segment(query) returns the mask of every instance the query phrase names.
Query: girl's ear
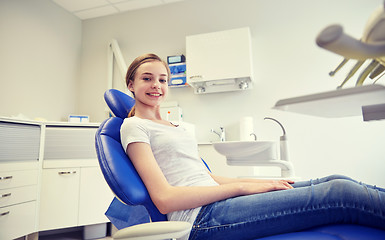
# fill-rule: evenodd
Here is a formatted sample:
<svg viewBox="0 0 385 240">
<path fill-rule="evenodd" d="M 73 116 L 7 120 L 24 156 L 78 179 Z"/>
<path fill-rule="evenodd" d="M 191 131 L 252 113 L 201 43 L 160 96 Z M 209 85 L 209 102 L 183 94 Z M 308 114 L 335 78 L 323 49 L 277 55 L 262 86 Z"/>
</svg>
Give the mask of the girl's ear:
<svg viewBox="0 0 385 240">
<path fill-rule="evenodd" d="M 133 81 L 129 81 L 128 85 L 128 89 L 132 92 L 134 92 L 133 83 Z"/>
</svg>

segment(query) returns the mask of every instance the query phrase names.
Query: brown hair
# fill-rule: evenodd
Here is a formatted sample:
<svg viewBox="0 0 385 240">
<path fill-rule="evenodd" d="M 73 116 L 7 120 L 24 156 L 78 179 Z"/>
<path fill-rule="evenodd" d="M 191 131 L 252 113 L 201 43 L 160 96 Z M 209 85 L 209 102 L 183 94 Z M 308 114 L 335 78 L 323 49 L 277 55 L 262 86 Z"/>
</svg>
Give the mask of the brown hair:
<svg viewBox="0 0 385 240">
<path fill-rule="evenodd" d="M 154 54 L 150 53 L 146 54 L 144 54 L 138 57 L 132 62 L 128 68 L 126 76 L 126 82 L 127 88 L 131 81 L 134 81 L 136 72 L 139 67 L 143 64 L 148 62 L 157 61 L 162 62 L 165 67 L 167 71 L 168 76 L 167 77 L 167 81 L 169 81 L 171 73 L 167 63 L 158 56 Z M 131 117 L 135 115 L 135 105 L 134 105 L 128 115 L 128 117 Z M 134 97 L 136 96 L 135 95 L 132 91 Z"/>
</svg>

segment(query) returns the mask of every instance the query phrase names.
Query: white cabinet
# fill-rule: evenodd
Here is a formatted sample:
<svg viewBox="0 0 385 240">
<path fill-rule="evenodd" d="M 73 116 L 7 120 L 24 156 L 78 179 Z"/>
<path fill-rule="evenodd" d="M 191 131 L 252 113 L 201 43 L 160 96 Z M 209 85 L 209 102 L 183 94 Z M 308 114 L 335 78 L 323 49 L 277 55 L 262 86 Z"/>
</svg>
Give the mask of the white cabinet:
<svg viewBox="0 0 385 240">
<path fill-rule="evenodd" d="M 17 164 L 12 171 L 4 171 L 0 172 L 0 239 L 12 239 L 20 237 L 36 231 L 37 197 L 37 185 L 38 173 L 37 169 L 23 170 L 17 170 Z M 7 167 L 3 164 L 0 166 L 2 170 Z"/>
<path fill-rule="evenodd" d="M 13 205 L 1 208 L 0 213 L 0 239 L 9 240 L 21 237 L 31 233 L 35 232 L 36 214 L 35 210 L 37 206 L 36 201 L 32 201 L 17 205 Z"/>
<path fill-rule="evenodd" d="M 248 27 L 224 31 L 186 36 L 186 54 L 187 80 L 188 84 L 192 86 L 197 94 L 204 93 L 221 92 L 228 91 L 243 90 L 252 88 L 253 70 L 252 59 L 251 40 L 250 31 Z"/>
<path fill-rule="evenodd" d="M 104 214 L 113 197 L 111 192 L 105 182 L 99 167 L 80 167 L 76 168 L 63 168 L 43 169 L 40 208 L 40 222 L 39 230 L 41 231 L 68 227 L 89 225 L 103 223 L 108 221 Z"/>
<path fill-rule="evenodd" d="M 37 219 L 37 199 L 39 171 L 38 166 L 41 130 L 40 126 L 35 124 L 13 123 L 0 120 L 0 238 L 5 240 L 18 238 L 36 231 Z"/>
<path fill-rule="evenodd" d="M 63 126 L 53 126 L 47 125 L 45 133 L 45 143 L 43 165 L 41 190 L 39 231 L 77 226 L 81 226 L 109 222 L 104 214 L 113 197 L 113 195 L 103 177 L 97 159 L 94 144 L 94 138 L 97 127 L 87 126 L 83 127 Z"/>
<path fill-rule="evenodd" d="M 9 240 L 21 237 L 35 232 L 77 226 L 91 225 L 109 222 L 104 214 L 113 198 L 113 195 L 103 177 L 97 159 L 94 143 L 94 136 L 99 124 L 53 123 L 47 123 L 0 118 L 0 240 Z"/>
<path fill-rule="evenodd" d="M 79 190 L 80 168 L 62 168 L 58 169 L 44 169 L 42 172 L 42 182 L 40 199 L 40 211 L 39 230 L 41 231 L 62 228 L 77 226 Z"/>
<path fill-rule="evenodd" d="M 99 166 L 80 166 L 76 168 L 61 168 L 43 169 L 41 190 L 40 211 L 39 230 L 42 231 L 69 227 L 90 225 L 108 222 L 109 221 L 104 214 L 108 207 L 113 197 L 113 195 L 103 177 Z M 97 165 L 94 163 L 89 163 L 89 165 Z"/>
<path fill-rule="evenodd" d="M 113 198 L 113 194 L 105 181 L 101 171 L 99 167 L 81 167 L 80 185 L 79 208 L 79 212 L 78 225 L 83 225 L 96 224 L 105 222 L 109 221 L 104 214 L 106 211 Z"/>
</svg>

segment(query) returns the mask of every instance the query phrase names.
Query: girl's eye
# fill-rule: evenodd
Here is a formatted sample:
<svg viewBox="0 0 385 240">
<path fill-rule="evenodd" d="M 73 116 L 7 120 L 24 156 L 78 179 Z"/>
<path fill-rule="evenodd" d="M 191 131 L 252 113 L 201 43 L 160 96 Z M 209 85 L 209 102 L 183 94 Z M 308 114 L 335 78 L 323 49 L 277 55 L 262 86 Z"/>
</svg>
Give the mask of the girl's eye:
<svg viewBox="0 0 385 240">
<path fill-rule="evenodd" d="M 143 77 L 143 80 L 148 81 L 151 79 L 148 77 Z"/>
<path fill-rule="evenodd" d="M 165 79 L 160 79 L 159 81 L 163 83 L 166 83 L 168 81 Z"/>
</svg>

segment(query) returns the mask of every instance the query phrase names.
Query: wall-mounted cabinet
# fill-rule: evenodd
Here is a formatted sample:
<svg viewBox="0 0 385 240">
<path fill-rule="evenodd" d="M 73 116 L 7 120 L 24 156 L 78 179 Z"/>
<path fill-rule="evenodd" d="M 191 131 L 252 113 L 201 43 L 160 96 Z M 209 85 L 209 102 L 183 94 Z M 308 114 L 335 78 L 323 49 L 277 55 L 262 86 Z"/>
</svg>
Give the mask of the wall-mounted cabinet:
<svg viewBox="0 0 385 240">
<path fill-rule="evenodd" d="M 233 91 L 251 89 L 253 85 L 253 73 L 251 37 L 249 27 L 242 28 L 203 34 L 186 36 L 186 52 L 187 80 L 188 84 L 193 87 L 196 94 L 220 92 Z"/>
</svg>

